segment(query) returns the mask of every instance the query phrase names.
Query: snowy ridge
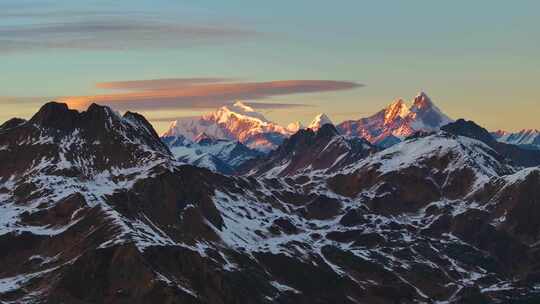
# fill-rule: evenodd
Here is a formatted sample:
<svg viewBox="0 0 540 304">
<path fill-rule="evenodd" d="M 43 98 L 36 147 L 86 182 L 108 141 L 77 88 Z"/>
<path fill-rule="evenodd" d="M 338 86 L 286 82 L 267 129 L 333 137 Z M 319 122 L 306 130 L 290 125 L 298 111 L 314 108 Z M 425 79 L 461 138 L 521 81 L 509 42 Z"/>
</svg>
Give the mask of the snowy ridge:
<svg viewBox="0 0 540 304">
<path fill-rule="evenodd" d="M 499 142 L 517 145 L 528 146 L 535 148 L 540 149 L 540 131 L 533 129 L 525 129 L 518 132 L 512 133 L 500 130 L 495 132 L 491 133 L 494 138 Z"/>
<path fill-rule="evenodd" d="M 397 171 L 404 168 L 420 165 L 419 160 L 425 159 L 429 159 L 435 156 L 440 157 L 450 154 L 454 156 L 445 169 L 450 171 L 461 168 L 464 166 L 473 166 L 482 174 L 489 177 L 499 176 L 508 172 L 508 168 L 506 168 L 502 165 L 494 157 L 495 152 L 488 146 L 482 142 L 469 138 L 461 136 L 452 136 L 440 131 L 439 133 L 418 139 L 412 139 L 398 144 L 382 151 L 365 160 L 353 165 L 344 171 L 353 171 L 359 168 L 369 166 L 380 165 L 377 170 L 383 174 L 392 171 Z"/>
</svg>

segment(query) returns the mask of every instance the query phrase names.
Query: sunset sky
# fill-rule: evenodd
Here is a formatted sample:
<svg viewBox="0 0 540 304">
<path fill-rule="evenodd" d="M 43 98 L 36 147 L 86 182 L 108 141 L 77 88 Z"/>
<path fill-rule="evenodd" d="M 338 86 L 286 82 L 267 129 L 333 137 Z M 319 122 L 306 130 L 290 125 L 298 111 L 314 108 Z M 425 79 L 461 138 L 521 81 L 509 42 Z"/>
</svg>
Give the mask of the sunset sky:
<svg viewBox="0 0 540 304">
<path fill-rule="evenodd" d="M 110 105 L 119 110 L 133 110 L 144 114 L 161 133 L 174 118 L 201 114 L 238 99 L 261 104 L 257 106 L 269 118 L 283 124 L 296 120 L 306 123 L 319 112 L 326 112 L 335 122 L 363 117 L 374 113 L 399 96 L 410 101 L 418 91 L 425 91 L 443 111 L 453 118 L 467 117 L 492 130 L 505 129 L 540 128 L 540 17 L 540 0 L 503 1 L 499 0 L 465 1 L 392 0 L 370 1 L 353 0 L 327 1 L 310 0 L 302 1 L 206 1 L 157 0 L 147 1 L 0 0 L 0 122 L 15 116 L 27 118 L 48 100 L 68 101 L 71 106 L 83 109 L 90 100 Z"/>
</svg>

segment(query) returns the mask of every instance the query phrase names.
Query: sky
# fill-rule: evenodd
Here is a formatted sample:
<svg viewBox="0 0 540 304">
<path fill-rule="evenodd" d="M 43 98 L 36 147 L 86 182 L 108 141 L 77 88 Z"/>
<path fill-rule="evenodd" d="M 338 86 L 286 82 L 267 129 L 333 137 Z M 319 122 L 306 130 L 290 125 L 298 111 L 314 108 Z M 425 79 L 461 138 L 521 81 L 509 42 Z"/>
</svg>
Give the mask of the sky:
<svg viewBox="0 0 540 304">
<path fill-rule="evenodd" d="M 354 0 L 324 1 L 315 0 L 261 1 L 233 0 L 222 1 L 140 0 L 93 1 L 51 0 L 1 0 L 0 8 L 0 122 L 15 117 L 30 118 L 46 100 L 66 101 L 71 107 L 83 110 L 91 102 L 109 105 L 120 111 L 133 110 L 145 115 L 160 133 L 164 131 L 172 120 L 180 117 L 199 115 L 238 100 L 250 102 L 270 119 L 285 125 L 298 120 L 306 124 L 319 112 L 327 113 L 334 122 L 370 116 L 400 96 L 409 101 L 420 91 L 425 91 L 449 117 L 471 119 L 491 130 L 502 129 L 513 131 L 526 128 L 540 129 L 540 95 L 538 91 L 540 76 L 540 1 L 463 0 L 445 1 L 413 0 L 386 0 L 374 1 Z"/>
</svg>

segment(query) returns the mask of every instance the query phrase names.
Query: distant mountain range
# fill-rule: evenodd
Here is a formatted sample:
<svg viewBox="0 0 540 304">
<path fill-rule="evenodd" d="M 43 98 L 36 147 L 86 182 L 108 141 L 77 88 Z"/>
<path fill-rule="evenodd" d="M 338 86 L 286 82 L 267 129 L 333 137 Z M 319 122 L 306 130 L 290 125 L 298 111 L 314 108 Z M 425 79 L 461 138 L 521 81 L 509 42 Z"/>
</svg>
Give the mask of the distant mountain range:
<svg viewBox="0 0 540 304">
<path fill-rule="evenodd" d="M 172 122 L 168 130 L 161 137 L 182 136 L 191 140 L 195 139 L 199 134 L 204 133 L 218 139 L 236 140 L 251 148 L 266 152 L 276 148 L 286 138 L 304 127 L 298 122 L 289 124 L 286 128 L 266 119 L 264 115 L 242 102 L 237 102 L 230 106 L 225 106 L 212 113 L 195 118 L 186 118 Z M 449 117 L 444 114 L 431 100 L 423 91 L 415 99 L 409 108 L 401 98 L 397 100 L 384 109 L 369 117 L 353 121 L 345 121 L 335 126 L 341 134 L 356 137 L 361 137 L 375 144 L 391 145 L 418 131 L 433 131 L 452 121 Z M 325 124 L 334 124 L 326 114 L 322 113 L 314 118 L 307 128 L 315 131 Z"/>
<path fill-rule="evenodd" d="M 230 106 L 224 106 L 212 113 L 194 118 L 186 118 L 172 122 L 168 130 L 162 134 L 163 140 L 167 143 L 178 160 L 226 174 L 234 174 L 246 169 L 244 163 L 276 149 L 288 138 L 300 130 L 304 129 L 316 132 L 325 124 L 333 124 L 332 120 L 324 113 L 318 114 L 306 128 L 298 121 L 283 127 L 267 119 L 253 108 L 242 102 L 237 102 Z M 344 141 L 355 142 L 354 138 L 365 140 L 381 149 L 390 147 L 419 132 L 433 132 L 454 121 L 443 113 L 425 93 L 421 92 L 414 98 L 409 106 L 401 99 L 397 99 L 385 108 L 369 117 L 345 121 L 335 126 L 336 132 L 344 136 Z M 517 133 L 508 133 L 501 131 L 491 133 L 492 137 L 499 142 L 518 145 L 526 149 L 540 149 L 540 133 L 535 130 L 525 130 Z M 213 139 L 202 145 L 198 145 L 200 136 Z M 228 155 L 226 151 L 232 151 L 234 156 Z M 233 159 L 234 163 L 229 162 Z"/>
<path fill-rule="evenodd" d="M 527 130 L 522 130 L 518 132 L 513 133 L 500 130 L 491 133 L 494 138 L 498 141 L 505 143 L 519 145 L 526 148 L 536 149 L 540 149 L 540 131 L 533 129 L 525 129 Z"/>
<path fill-rule="evenodd" d="M 202 133 L 193 140 L 190 140 L 182 136 L 178 136 L 162 137 L 163 142 L 167 144 L 175 157 L 178 161 L 204 168 L 217 172 L 225 174 L 234 174 L 240 169 L 242 165 L 248 161 L 264 155 L 265 154 L 257 150 L 251 149 L 237 141 L 232 140 L 218 139 L 209 136 L 205 133 Z"/>
</svg>

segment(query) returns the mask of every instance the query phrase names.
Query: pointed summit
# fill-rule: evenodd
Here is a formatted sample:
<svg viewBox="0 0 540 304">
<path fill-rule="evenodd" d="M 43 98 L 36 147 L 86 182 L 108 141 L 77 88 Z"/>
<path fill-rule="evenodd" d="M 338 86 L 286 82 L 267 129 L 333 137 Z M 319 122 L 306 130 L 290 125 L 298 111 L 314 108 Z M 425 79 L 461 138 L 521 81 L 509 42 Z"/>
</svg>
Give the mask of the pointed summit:
<svg viewBox="0 0 540 304">
<path fill-rule="evenodd" d="M 418 131 L 425 131 L 429 132 L 438 130 L 442 126 L 453 121 L 439 109 L 425 92 L 420 92 L 413 100 L 412 104 L 409 108 L 401 98 L 397 99 L 389 105 L 371 116 L 356 120 L 346 121 L 338 125 L 337 128 L 341 134 L 362 137 L 371 142 L 377 144 L 382 142 L 385 146 L 393 144 L 413 134 Z"/>
<path fill-rule="evenodd" d="M 424 92 L 422 91 L 417 94 L 417 95 L 414 99 L 413 104 L 411 107 L 411 111 L 415 112 L 433 107 L 434 105 L 432 101 L 428 95 Z"/>
<path fill-rule="evenodd" d="M 310 129 L 314 131 L 316 131 L 326 124 L 330 124 L 333 125 L 333 123 L 327 115 L 323 113 L 321 113 L 315 117 L 308 127 Z"/>
<path fill-rule="evenodd" d="M 413 105 L 411 106 L 410 111 L 409 120 L 411 120 L 411 125 L 415 130 L 432 131 L 437 129 L 453 121 L 438 108 L 428 96 L 425 92 L 420 92 L 414 99 Z"/>
</svg>

